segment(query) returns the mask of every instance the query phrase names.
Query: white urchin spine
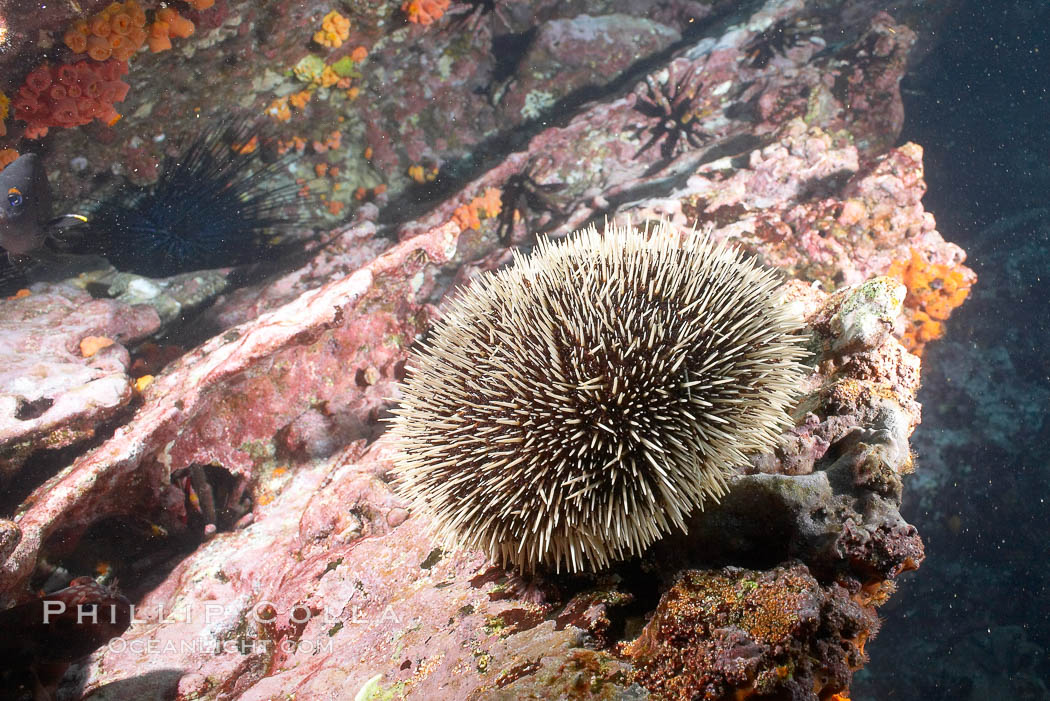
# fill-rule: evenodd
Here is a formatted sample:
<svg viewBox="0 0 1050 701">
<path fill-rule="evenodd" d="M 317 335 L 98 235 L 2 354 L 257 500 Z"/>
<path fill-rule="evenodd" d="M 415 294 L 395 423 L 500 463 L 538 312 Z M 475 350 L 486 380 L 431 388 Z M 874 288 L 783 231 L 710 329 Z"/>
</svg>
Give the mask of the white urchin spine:
<svg viewBox="0 0 1050 701">
<path fill-rule="evenodd" d="M 779 300 L 776 275 L 742 259 L 740 253 L 694 233 L 685 236 L 663 222 L 647 232 L 626 225 L 580 231 L 559 242 L 541 241 L 531 256 L 516 255 L 512 268 L 482 276 L 449 303 L 430 340 L 413 356 L 392 431 L 399 448 L 395 466 L 406 496 L 433 519 L 439 537 L 446 542 L 485 549 L 492 557 L 528 571 L 540 564 L 577 570 L 603 568 L 613 560 L 636 555 L 673 528 L 682 529 L 689 513 L 725 493 L 727 477 L 751 452 L 769 450 L 789 422 L 788 411 L 802 376 L 799 325 Z"/>
</svg>

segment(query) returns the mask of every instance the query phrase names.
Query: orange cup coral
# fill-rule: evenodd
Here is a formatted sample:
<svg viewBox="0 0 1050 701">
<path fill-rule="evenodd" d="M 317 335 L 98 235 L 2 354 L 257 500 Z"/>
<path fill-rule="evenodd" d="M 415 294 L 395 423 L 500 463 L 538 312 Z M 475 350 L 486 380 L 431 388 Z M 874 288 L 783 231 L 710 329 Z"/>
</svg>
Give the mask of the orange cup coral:
<svg viewBox="0 0 1050 701">
<path fill-rule="evenodd" d="M 124 101 L 130 86 L 118 79 L 128 72 L 127 63 L 112 59 L 101 63 L 87 60 L 52 67 L 45 63 L 29 73 L 14 102 L 16 117 L 27 123 L 25 134 L 28 138 L 40 138 L 47 134 L 49 127 L 71 127 L 85 124 L 95 119 L 111 125 L 121 118 L 114 108 L 114 103 Z"/>
<path fill-rule="evenodd" d="M 420 24 L 425 26 L 432 23 L 441 17 L 448 8 L 450 3 L 449 0 L 405 0 L 401 7 L 410 22 Z"/>
<path fill-rule="evenodd" d="M 147 36 L 145 29 L 146 15 L 136 0 L 128 0 L 124 3 L 114 2 L 87 20 L 78 20 L 63 36 L 63 42 L 75 54 L 87 53 L 93 60 L 104 61 L 111 56 L 125 62 L 145 43 Z"/>
<path fill-rule="evenodd" d="M 331 10 L 322 20 L 322 28 L 314 34 L 313 39 L 317 44 L 332 48 L 338 48 L 349 37 L 350 21 L 335 10 Z"/>
</svg>

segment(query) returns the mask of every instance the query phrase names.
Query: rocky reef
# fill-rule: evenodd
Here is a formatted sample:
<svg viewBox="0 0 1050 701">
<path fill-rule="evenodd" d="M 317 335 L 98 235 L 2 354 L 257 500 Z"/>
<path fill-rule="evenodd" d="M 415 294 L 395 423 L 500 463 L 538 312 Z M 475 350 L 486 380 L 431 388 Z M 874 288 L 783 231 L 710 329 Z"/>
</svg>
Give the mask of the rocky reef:
<svg viewBox="0 0 1050 701">
<path fill-rule="evenodd" d="M 896 3 L 893 17 L 876 1 L 658 2 L 536 3 L 252 3 L 175 3 L 194 31 L 143 1 L 145 37 L 129 55 L 122 119 L 64 124 L 24 108 L 7 119 L 6 145 L 44 153 L 58 204 L 71 211 L 117 186 L 117 176 L 149 182 L 167 148 L 221 110 L 216 94 L 269 121 L 274 151 L 295 152 L 282 175 L 303 193 L 295 208 L 304 240 L 321 228 L 326 243 L 280 269 L 247 276 L 225 267 L 154 281 L 89 261 L 69 279 L 35 282 L 0 304 L 0 473 L 3 483 L 0 600 L 11 614 L 0 621 L 15 636 L 33 607 L 91 576 L 90 602 L 133 602 L 134 616 L 95 630 L 86 659 L 65 652 L 58 676 L 39 655 L 4 673 L 15 698 L 169 699 L 214 698 L 498 698 L 845 699 L 899 575 L 923 563 L 924 543 L 899 510 L 915 462 L 908 442 L 918 422 L 923 348 L 943 335 L 977 277 L 924 209 L 922 148 L 896 142 L 903 116 L 899 89 L 923 6 Z M 728 495 L 638 557 L 595 574 L 522 576 L 496 566 L 476 551 L 438 549 L 393 482 L 385 420 L 411 345 L 441 313 L 441 302 L 455 287 L 511 261 L 510 250 L 612 218 L 638 223 L 662 219 L 730 241 L 784 276 L 789 303 L 805 323 L 810 358 L 793 422 L 773 450 L 737 467 Z M 93 37 L 139 6 L 113 8 L 92 2 L 3 16 L 5 93 L 12 96 L 38 65 L 81 60 L 74 31 Z"/>
</svg>

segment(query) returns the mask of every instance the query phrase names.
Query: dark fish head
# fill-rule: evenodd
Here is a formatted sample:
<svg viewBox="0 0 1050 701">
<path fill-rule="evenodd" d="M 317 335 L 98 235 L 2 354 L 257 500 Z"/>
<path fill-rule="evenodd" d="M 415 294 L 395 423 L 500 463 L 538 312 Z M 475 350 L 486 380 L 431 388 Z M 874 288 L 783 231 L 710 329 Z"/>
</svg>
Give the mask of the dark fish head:
<svg viewBox="0 0 1050 701">
<path fill-rule="evenodd" d="M 51 218 L 51 195 L 42 160 L 35 154 L 23 154 L 0 172 L 0 247 L 14 255 L 24 255 L 40 248 L 46 236 L 46 224 Z"/>
</svg>

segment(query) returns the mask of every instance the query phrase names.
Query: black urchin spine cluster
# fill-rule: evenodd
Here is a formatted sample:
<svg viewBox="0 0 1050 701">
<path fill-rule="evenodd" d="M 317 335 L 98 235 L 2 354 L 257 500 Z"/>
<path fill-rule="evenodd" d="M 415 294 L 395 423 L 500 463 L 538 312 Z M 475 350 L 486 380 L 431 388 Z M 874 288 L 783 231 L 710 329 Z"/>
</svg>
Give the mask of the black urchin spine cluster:
<svg viewBox="0 0 1050 701">
<path fill-rule="evenodd" d="M 789 421 L 787 412 L 802 375 L 798 324 L 779 300 L 777 276 L 743 260 L 738 252 L 695 234 L 682 235 L 662 223 L 649 232 L 626 226 L 610 227 L 602 236 L 593 227 L 558 243 L 542 242 L 530 257 L 517 257 L 513 268 L 483 276 L 449 303 L 429 342 L 413 358 L 392 434 L 400 447 L 396 469 L 407 496 L 433 520 L 438 536 L 448 542 L 483 549 L 495 558 L 529 571 L 542 564 L 577 571 L 640 553 L 663 534 L 683 527 L 690 512 L 725 493 L 727 476 L 753 451 L 769 450 Z"/>
<path fill-rule="evenodd" d="M 177 155 L 165 156 L 157 182 L 147 187 L 128 186 L 97 205 L 88 217 L 77 252 L 102 254 L 116 269 L 152 277 L 166 277 L 195 270 L 242 265 L 280 257 L 288 247 L 274 241 L 293 222 L 285 212 L 296 200 L 298 186 L 289 180 L 278 185 L 280 172 L 288 166 L 288 157 L 265 161 L 260 156 L 262 135 L 256 125 L 244 118 L 219 122 L 195 138 Z"/>
</svg>

